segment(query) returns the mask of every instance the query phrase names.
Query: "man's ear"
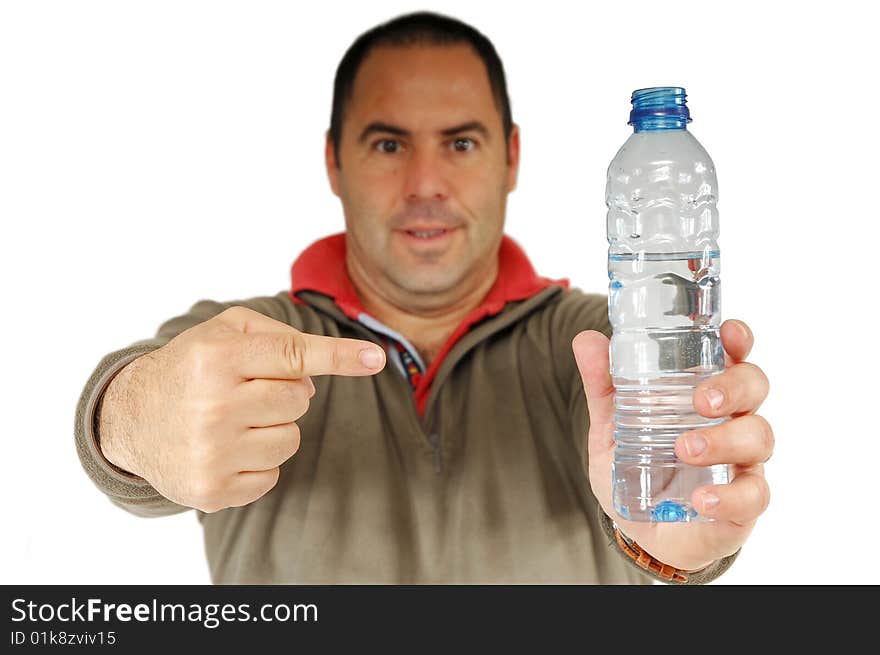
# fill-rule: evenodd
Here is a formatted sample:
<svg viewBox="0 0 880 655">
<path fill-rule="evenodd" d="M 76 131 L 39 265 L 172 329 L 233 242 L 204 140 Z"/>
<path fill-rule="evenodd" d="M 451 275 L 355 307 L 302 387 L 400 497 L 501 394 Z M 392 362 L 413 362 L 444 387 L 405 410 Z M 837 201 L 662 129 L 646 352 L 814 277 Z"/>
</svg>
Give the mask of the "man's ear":
<svg viewBox="0 0 880 655">
<path fill-rule="evenodd" d="M 508 142 L 507 154 L 508 176 L 508 193 L 513 191 L 516 187 L 520 160 L 520 132 L 518 124 L 513 124 Z"/>
<path fill-rule="evenodd" d="M 325 151 L 325 165 L 332 192 L 338 197 L 340 196 L 339 191 L 339 182 L 338 180 L 339 170 L 335 153 L 334 144 L 329 129 L 326 134 Z"/>
</svg>

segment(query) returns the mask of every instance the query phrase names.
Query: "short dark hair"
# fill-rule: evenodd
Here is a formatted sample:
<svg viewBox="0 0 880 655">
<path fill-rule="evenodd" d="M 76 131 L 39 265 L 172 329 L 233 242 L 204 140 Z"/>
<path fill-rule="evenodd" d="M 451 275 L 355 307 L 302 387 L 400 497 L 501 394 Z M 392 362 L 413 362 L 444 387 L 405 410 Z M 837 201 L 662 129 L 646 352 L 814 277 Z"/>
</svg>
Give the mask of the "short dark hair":
<svg viewBox="0 0 880 655">
<path fill-rule="evenodd" d="M 468 43 L 485 64 L 494 98 L 501 114 L 505 140 L 508 142 L 512 129 L 512 118 L 503 65 L 493 45 L 489 39 L 473 27 L 457 19 L 432 12 L 417 12 L 400 16 L 373 28 L 359 36 L 345 53 L 336 70 L 329 134 L 333 144 L 337 167 L 341 166 L 339 152 L 345 108 L 352 95 L 355 78 L 363 60 L 377 46 L 394 46 L 431 45 L 444 46 Z"/>
</svg>

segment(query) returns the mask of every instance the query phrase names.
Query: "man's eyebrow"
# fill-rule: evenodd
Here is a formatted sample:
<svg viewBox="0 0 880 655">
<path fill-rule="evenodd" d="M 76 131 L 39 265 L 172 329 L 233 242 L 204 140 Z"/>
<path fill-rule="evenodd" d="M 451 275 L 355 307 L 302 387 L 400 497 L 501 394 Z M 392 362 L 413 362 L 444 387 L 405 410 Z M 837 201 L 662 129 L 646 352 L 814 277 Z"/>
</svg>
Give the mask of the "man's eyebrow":
<svg viewBox="0 0 880 655">
<path fill-rule="evenodd" d="M 388 133 L 400 136 L 409 136 L 410 132 L 402 128 L 378 121 L 374 121 L 365 127 L 358 138 L 358 143 L 363 143 L 371 134 L 378 133 Z"/>
<path fill-rule="evenodd" d="M 444 136 L 451 136 L 459 133 L 472 131 L 480 133 L 484 139 L 489 140 L 489 131 L 483 123 L 479 121 L 470 121 L 454 127 L 446 129 L 440 133 Z"/>
<path fill-rule="evenodd" d="M 372 134 L 379 133 L 383 133 L 406 137 L 411 135 L 410 131 L 397 126 L 379 121 L 374 121 L 367 125 L 362 131 L 358 139 L 358 143 L 362 143 Z M 487 140 L 489 140 L 489 132 L 486 126 L 480 121 L 470 121 L 459 125 L 441 130 L 440 134 L 443 136 L 452 136 L 464 132 L 472 131 L 480 133 Z"/>
</svg>

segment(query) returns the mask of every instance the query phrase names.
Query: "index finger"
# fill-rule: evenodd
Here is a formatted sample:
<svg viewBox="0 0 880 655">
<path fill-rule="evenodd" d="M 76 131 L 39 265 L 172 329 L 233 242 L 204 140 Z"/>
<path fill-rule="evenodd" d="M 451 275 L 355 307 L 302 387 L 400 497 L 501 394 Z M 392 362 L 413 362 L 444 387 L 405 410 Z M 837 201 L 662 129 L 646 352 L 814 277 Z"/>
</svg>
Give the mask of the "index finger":
<svg viewBox="0 0 880 655">
<path fill-rule="evenodd" d="M 238 350 L 241 355 L 235 369 L 243 378 L 298 379 L 308 376 L 325 375 L 362 376 L 375 374 L 383 369 L 386 361 L 384 350 L 377 344 L 364 340 L 309 334 L 290 327 L 288 332 L 256 333 L 241 335 L 242 347 Z"/>
<path fill-rule="evenodd" d="M 310 334 L 302 332 L 285 323 L 278 321 L 246 307 L 236 306 L 225 311 L 217 317 L 227 326 L 243 334 L 235 336 L 240 342 L 236 350 L 240 355 L 234 363 L 238 374 L 247 379 L 298 379 L 312 375 L 334 375 L 357 376 L 372 375 L 382 370 L 386 362 L 385 352 L 381 347 L 370 341 Z"/>
</svg>

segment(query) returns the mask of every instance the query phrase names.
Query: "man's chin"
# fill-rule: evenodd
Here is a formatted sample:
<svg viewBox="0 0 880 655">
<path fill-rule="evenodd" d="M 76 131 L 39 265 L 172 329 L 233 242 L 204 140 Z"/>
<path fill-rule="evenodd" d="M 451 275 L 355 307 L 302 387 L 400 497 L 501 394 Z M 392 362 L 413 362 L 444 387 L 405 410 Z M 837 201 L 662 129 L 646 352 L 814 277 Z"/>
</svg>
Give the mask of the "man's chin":
<svg viewBox="0 0 880 655">
<path fill-rule="evenodd" d="M 443 294 L 458 287 L 464 283 L 468 269 L 462 256 L 458 253 L 453 257 L 442 257 L 435 260 L 428 260 L 424 258 L 401 257 L 397 258 L 393 257 L 387 259 L 384 267 L 386 276 L 399 288 L 411 294 Z"/>
<path fill-rule="evenodd" d="M 460 282 L 460 276 L 452 275 L 450 270 L 436 271 L 431 273 L 424 271 L 400 271 L 396 274 L 398 286 L 410 294 L 427 296 L 444 294 L 455 288 Z"/>
</svg>

